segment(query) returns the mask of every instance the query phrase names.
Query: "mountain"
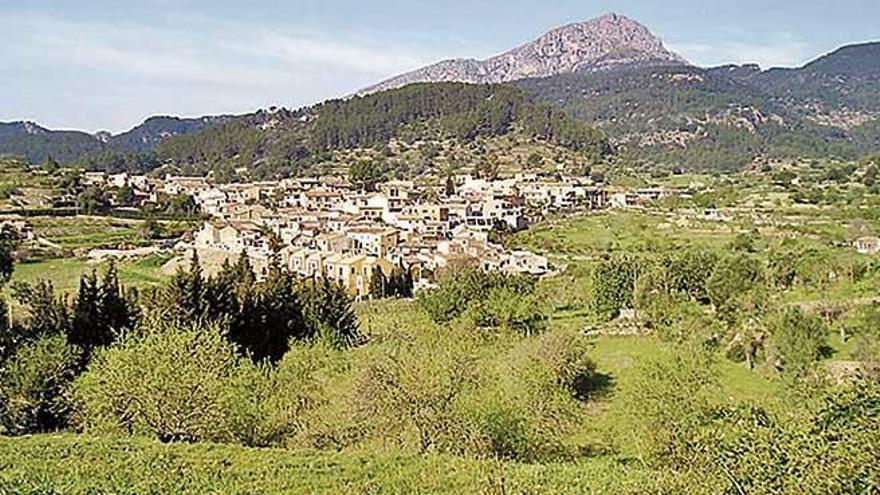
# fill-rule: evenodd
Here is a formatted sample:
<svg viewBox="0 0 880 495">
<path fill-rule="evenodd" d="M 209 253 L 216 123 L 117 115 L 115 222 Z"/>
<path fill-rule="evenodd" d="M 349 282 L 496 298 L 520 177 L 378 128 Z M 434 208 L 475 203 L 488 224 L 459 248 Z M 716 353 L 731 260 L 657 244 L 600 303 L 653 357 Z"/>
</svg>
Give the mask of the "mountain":
<svg viewBox="0 0 880 495">
<path fill-rule="evenodd" d="M 160 141 L 168 137 L 195 132 L 209 126 L 225 122 L 230 116 L 205 117 L 188 119 L 173 117 L 160 116 L 149 118 L 143 123 L 127 132 L 115 135 L 103 131 L 95 134 L 78 131 L 67 131 L 51 130 L 32 122 L 22 122 L 0 123 L 0 155 L 22 156 L 32 163 L 43 162 L 49 155 L 63 164 L 70 164 L 84 156 L 103 152 L 130 153 L 151 151 Z"/>
<path fill-rule="evenodd" d="M 706 170 L 733 170 L 767 158 L 824 157 L 832 155 L 853 158 L 878 151 L 880 144 L 880 43 L 847 46 L 798 68 L 761 70 L 757 65 L 727 66 L 705 69 L 690 66 L 634 67 L 604 73 L 559 75 L 547 78 L 527 79 L 515 83 L 532 97 L 560 107 L 576 118 L 604 130 L 614 141 L 621 153 L 636 159 Z"/>
<path fill-rule="evenodd" d="M 742 72 L 731 72 L 731 76 L 755 86 L 786 106 L 796 109 L 807 118 L 815 122 L 849 129 L 877 119 L 880 115 L 880 42 L 845 46 L 798 68 L 786 69 L 754 70 Z"/>
<path fill-rule="evenodd" d="M 486 83 L 503 83 L 529 78 L 547 77 L 561 74 L 602 72 L 627 67 L 687 65 L 687 61 L 666 49 L 661 41 L 644 26 L 633 20 L 617 14 L 610 14 L 587 22 L 571 24 L 551 31 L 531 42 L 487 60 L 459 59 L 448 60 L 396 77 L 360 91 L 362 95 L 398 87 L 417 82 L 434 82 L 451 81 L 481 84 Z"/>
</svg>

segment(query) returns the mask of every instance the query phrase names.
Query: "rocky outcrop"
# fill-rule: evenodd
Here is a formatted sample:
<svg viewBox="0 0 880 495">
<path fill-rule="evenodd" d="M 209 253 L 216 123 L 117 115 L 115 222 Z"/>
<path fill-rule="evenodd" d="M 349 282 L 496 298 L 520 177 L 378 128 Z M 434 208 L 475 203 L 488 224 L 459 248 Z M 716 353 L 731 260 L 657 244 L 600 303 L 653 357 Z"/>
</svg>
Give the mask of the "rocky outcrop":
<svg viewBox="0 0 880 495">
<path fill-rule="evenodd" d="M 391 79 L 361 91 L 361 95 L 420 82 L 433 82 L 450 81 L 474 83 L 499 83 L 531 78 L 539 78 L 562 74 L 611 70 L 623 67 L 643 66 L 688 65 L 687 61 L 664 47 L 662 41 L 641 24 L 624 16 L 611 14 L 586 22 L 572 24 L 550 31 L 536 40 L 504 53 L 486 60 L 458 59 L 447 60 Z"/>
</svg>

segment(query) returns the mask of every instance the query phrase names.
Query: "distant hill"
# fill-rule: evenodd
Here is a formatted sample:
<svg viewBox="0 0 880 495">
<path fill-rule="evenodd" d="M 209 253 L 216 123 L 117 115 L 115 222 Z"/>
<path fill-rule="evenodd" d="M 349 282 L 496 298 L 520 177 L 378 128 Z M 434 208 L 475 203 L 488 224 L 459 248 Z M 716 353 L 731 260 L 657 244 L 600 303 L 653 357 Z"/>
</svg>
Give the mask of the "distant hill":
<svg viewBox="0 0 880 495">
<path fill-rule="evenodd" d="M 817 122 L 847 128 L 851 128 L 880 117 L 880 43 L 868 43 L 843 47 L 799 68 L 791 69 L 774 69 L 763 71 L 733 72 L 732 76 L 758 87 L 779 102 L 797 110 L 806 117 Z"/>
<path fill-rule="evenodd" d="M 459 59 L 448 60 L 399 76 L 362 90 L 361 95 L 398 87 L 417 82 L 430 82 L 503 83 L 528 78 L 548 77 L 561 74 L 601 72 L 623 68 L 688 64 L 684 58 L 666 49 L 660 39 L 653 35 L 646 27 L 627 17 L 615 14 L 611 14 L 585 22 L 572 24 L 555 29 L 533 41 L 487 60 Z"/>
<path fill-rule="evenodd" d="M 158 116 L 149 118 L 140 125 L 131 130 L 112 137 L 108 142 L 109 148 L 118 151 L 148 151 L 154 149 L 157 144 L 164 139 L 173 136 L 189 134 L 209 126 L 226 122 L 232 116 L 212 116 L 196 118 L 182 118 L 167 116 Z"/>
<path fill-rule="evenodd" d="M 152 151 L 161 140 L 173 136 L 195 132 L 205 127 L 227 121 L 228 116 L 194 118 L 190 119 L 173 117 L 160 116 L 148 118 L 145 122 L 129 131 L 116 135 L 104 132 L 94 134 L 78 131 L 68 131 L 50 130 L 32 122 L 22 122 L 0 123 L 0 155 L 22 156 L 32 163 L 44 162 L 49 156 L 64 164 L 72 164 L 84 156 L 109 152 L 118 153 L 128 153 Z"/>
<path fill-rule="evenodd" d="M 10 123 L 0 123 L 0 156 L 5 155 L 23 157 L 32 162 L 42 162 L 50 155 L 62 163 L 70 163 L 84 155 L 101 151 L 105 147 L 105 143 L 97 137 L 84 132 L 74 131 L 52 131 L 31 122 L 12 122 Z"/>
</svg>

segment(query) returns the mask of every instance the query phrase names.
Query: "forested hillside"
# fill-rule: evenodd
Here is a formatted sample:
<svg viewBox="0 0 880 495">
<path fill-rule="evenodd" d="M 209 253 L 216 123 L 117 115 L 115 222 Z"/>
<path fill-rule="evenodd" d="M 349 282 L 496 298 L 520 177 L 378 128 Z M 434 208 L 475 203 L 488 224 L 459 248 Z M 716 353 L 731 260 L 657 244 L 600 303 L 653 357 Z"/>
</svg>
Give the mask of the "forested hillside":
<svg viewBox="0 0 880 495">
<path fill-rule="evenodd" d="M 746 73 L 744 79 L 777 98 L 790 104 L 804 107 L 815 112 L 825 111 L 876 112 L 880 111 L 880 42 L 846 46 L 820 58 L 800 68 L 790 69 L 773 69 L 768 71 Z"/>
<path fill-rule="evenodd" d="M 692 169 L 715 170 L 736 170 L 759 158 L 838 156 L 853 157 L 860 151 L 851 137 L 841 129 L 812 122 L 756 87 L 718 70 L 706 70 L 692 67 L 642 69 L 591 75 L 573 75 L 525 81 L 518 84 L 536 98 L 560 106 L 577 118 L 602 129 L 622 146 L 623 153 L 657 163 L 676 163 Z"/>
<path fill-rule="evenodd" d="M 75 131 L 52 131 L 28 122 L 14 122 L 12 123 L 0 123 L 0 156 L 11 156 L 22 157 L 33 163 L 44 161 L 49 156 L 64 163 L 69 163 L 84 155 L 98 152 L 104 148 L 104 144 L 94 136 L 83 132 Z"/>
<path fill-rule="evenodd" d="M 631 157 L 657 163 L 670 163 L 701 170 L 738 169 L 757 160 L 779 158 L 813 158 L 832 156 L 851 159 L 877 151 L 880 146 L 877 130 L 880 113 L 880 43 L 847 46 L 798 69 L 772 69 L 764 72 L 757 66 L 727 66 L 705 69 L 687 66 L 667 68 L 640 68 L 596 74 L 567 75 L 522 81 L 517 84 L 535 98 L 559 106 L 575 117 L 604 130 Z"/>
<path fill-rule="evenodd" d="M 602 133 L 547 105 L 533 103 L 518 89 L 504 86 L 441 83 L 414 85 L 368 96 L 329 101 L 317 106 L 296 111 L 280 110 L 243 116 L 196 133 L 170 138 L 160 143 L 156 151 L 157 160 L 168 168 L 194 173 L 212 172 L 226 177 L 239 168 L 248 168 L 251 176 L 264 178 L 302 173 L 331 160 L 334 152 L 363 148 L 386 147 L 392 139 L 401 139 L 414 143 L 453 141 L 465 144 L 479 138 L 496 138 L 516 132 L 535 140 L 550 143 L 580 154 L 586 159 L 601 157 L 612 150 Z"/>
</svg>

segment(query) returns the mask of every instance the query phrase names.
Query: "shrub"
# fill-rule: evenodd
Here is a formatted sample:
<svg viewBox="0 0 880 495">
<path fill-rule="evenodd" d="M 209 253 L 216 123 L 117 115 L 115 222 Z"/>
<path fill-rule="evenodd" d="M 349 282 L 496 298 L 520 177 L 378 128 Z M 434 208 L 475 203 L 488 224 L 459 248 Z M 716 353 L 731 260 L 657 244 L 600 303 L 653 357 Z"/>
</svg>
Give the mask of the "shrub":
<svg viewBox="0 0 880 495">
<path fill-rule="evenodd" d="M 281 444 L 300 432 L 303 426 L 303 418 L 306 413 L 324 402 L 324 393 L 320 374 L 333 361 L 335 351 L 323 344 L 295 345 L 286 354 L 277 367 L 264 362 L 256 364 L 243 360 L 230 381 L 222 398 L 222 406 L 226 412 L 226 423 L 235 442 L 249 446 L 262 447 Z"/>
<path fill-rule="evenodd" d="M 555 459 L 571 453 L 567 445 L 569 436 L 581 418 L 579 400 L 586 399 L 600 388 L 600 378 L 587 354 L 589 344 L 580 336 L 567 333 L 550 333 L 524 339 L 488 363 L 484 385 L 467 400 L 465 413 L 475 418 L 476 437 L 482 439 L 480 454 L 525 461 L 537 461 Z"/>
<path fill-rule="evenodd" d="M 414 443 L 419 452 L 437 451 L 459 453 L 466 449 L 467 425 L 455 414 L 456 404 L 466 392 L 474 390 L 478 383 L 477 357 L 472 339 L 464 335 L 452 336 L 435 330 L 418 339 L 400 339 L 396 342 L 389 342 L 356 373 L 356 403 L 361 421 L 367 423 L 383 437 L 405 445 Z"/>
<path fill-rule="evenodd" d="M 717 263 L 706 285 L 708 297 L 721 319 L 729 323 L 733 323 L 742 316 L 742 308 L 752 306 L 756 300 L 749 299 L 754 292 L 762 288 L 764 279 L 764 268 L 758 259 L 746 254 L 738 254 L 733 256 L 724 257 Z M 765 301 L 765 297 L 759 297 L 758 301 Z"/>
<path fill-rule="evenodd" d="M 226 411 L 223 404 L 225 389 L 236 375 L 238 360 L 235 350 L 218 327 L 180 329 L 166 324 L 153 324 L 141 330 L 141 335 L 127 337 L 119 343 L 96 354 L 87 371 L 74 384 L 73 395 L 82 426 L 89 430 L 132 433 L 152 436 L 163 441 L 223 441 L 231 438 L 226 426 Z"/>
<path fill-rule="evenodd" d="M 512 330 L 526 334 L 536 333 L 543 328 L 547 318 L 538 301 L 532 295 L 520 295 L 506 287 L 498 287 L 490 290 L 486 299 L 476 304 L 477 324 L 481 326 L 497 327 L 504 330 Z"/>
<path fill-rule="evenodd" d="M 616 318 L 622 310 L 633 308 L 635 283 L 644 266 L 643 259 L 626 254 L 613 256 L 596 264 L 592 273 L 594 296 L 593 307 L 597 316 L 608 319 Z"/>
<path fill-rule="evenodd" d="M 430 328 L 390 338 L 354 359 L 349 380 L 339 375 L 332 388 L 337 393 L 308 415 L 306 439 L 310 445 L 343 448 L 356 443 L 390 445 L 421 453 L 431 452 L 530 461 L 556 457 L 569 453 L 565 438 L 579 422 L 581 407 L 578 401 L 590 395 L 598 382 L 594 364 L 587 356 L 588 343 L 575 334 L 544 334 L 524 339 L 513 333 L 501 335 L 474 334 L 466 329 Z"/>
<path fill-rule="evenodd" d="M 524 276 L 512 276 L 494 272 L 490 273 L 479 270 L 468 270 L 440 280 L 439 288 L 419 294 L 418 303 L 431 317 L 437 323 L 446 323 L 458 317 L 467 311 L 472 310 L 488 298 L 493 291 L 506 289 L 509 296 L 518 298 L 530 295 L 535 291 L 535 284 L 534 280 Z"/>
<path fill-rule="evenodd" d="M 819 317 L 807 314 L 798 307 L 783 309 L 771 318 L 768 326 L 771 334 L 770 341 L 770 356 L 771 364 L 779 371 L 790 378 L 803 378 L 813 367 L 827 349 L 828 328 Z"/>
<path fill-rule="evenodd" d="M 64 395 L 65 390 L 76 375 L 79 352 L 76 348 L 68 344 L 64 336 L 52 336 L 42 338 L 19 347 L 0 375 L 0 423 L 7 434 L 16 435 L 55 430 L 65 425 L 69 411 L 69 404 Z"/>
</svg>

